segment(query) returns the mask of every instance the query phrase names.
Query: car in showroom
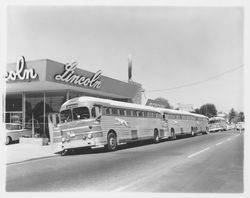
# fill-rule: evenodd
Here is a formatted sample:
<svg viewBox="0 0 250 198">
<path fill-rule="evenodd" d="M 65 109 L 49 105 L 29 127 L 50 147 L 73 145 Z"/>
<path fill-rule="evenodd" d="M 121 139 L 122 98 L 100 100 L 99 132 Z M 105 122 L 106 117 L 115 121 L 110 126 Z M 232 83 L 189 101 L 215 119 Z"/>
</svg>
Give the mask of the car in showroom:
<svg viewBox="0 0 250 198">
<path fill-rule="evenodd" d="M 5 129 L 6 135 L 6 139 L 5 144 L 7 145 L 13 142 L 18 141 L 19 141 L 20 136 L 21 137 L 31 137 L 32 135 L 32 130 L 23 128 L 21 124 L 17 123 L 5 123 L 5 125 L 6 131 Z"/>
</svg>

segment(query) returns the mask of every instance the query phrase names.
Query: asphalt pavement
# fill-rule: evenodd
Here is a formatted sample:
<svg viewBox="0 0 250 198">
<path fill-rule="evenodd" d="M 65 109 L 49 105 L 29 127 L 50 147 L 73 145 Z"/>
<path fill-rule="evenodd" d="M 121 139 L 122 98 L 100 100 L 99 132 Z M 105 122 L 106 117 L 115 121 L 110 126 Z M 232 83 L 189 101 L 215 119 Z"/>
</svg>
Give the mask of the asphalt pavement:
<svg viewBox="0 0 250 198">
<path fill-rule="evenodd" d="M 79 150 L 71 155 L 40 159 L 14 164 L 7 165 L 6 191 L 11 192 L 50 192 L 73 191 L 92 191 L 97 192 L 101 191 L 110 192 L 156 192 L 177 193 L 181 192 L 194 193 L 240 193 L 244 192 L 243 176 L 244 148 L 244 134 L 236 131 L 227 131 L 192 137 L 180 138 L 174 141 L 165 141 L 158 144 L 153 144 L 150 142 L 145 142 L 141 144 L 129 145 L 125 145 L 115 152 L 104 152 L 101 150 L 92 151 L 84 149 Z"/>
</svg>

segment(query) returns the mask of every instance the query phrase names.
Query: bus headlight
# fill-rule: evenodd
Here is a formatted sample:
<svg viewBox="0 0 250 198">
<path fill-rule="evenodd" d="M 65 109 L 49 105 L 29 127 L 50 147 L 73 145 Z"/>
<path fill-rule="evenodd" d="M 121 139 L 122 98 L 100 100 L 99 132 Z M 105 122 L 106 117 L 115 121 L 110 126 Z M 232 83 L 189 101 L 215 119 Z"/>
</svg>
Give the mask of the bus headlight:
<svg viewBox="0 0 250 198">
<path fill-rule="evenodd" d="M 94 138 L 93 137 L 93 135 L 92 134 L 88 134 L 88 139 Z"/>
<path fill-rule="evenodd" d="M 72 133 L 70 133 L 70 137 L 75 137 L 75 135 L 72 131 Z"/>
</svg>

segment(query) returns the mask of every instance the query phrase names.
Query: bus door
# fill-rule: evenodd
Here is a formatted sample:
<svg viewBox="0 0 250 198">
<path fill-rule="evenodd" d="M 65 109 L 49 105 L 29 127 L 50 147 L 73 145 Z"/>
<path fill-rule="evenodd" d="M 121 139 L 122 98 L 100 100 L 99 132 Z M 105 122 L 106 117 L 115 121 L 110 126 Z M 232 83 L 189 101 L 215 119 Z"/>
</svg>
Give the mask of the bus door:
<svg viewBox="0 0 250 198">
<path fill-rule="evenodd" d="M 58 126 L 59 122 L 59 114 L 57 113 L 50 113 L 48 116 L 48 123 L 50 138 L 50 142 L 52 146 L 54 151 L 56 152 L 61 150 L 61 140 L 62 138 L 60 130 Z"/>
<path fill-rule="evenodd" d="M 170 135 L 169 127 L 168 118 L 167 114 L 163 113 L 162 119 L 163 117 L 162 122 L 162 126 L 164 131 L 164 135 L 165 137 L 169 137 Z"/>
</svg>

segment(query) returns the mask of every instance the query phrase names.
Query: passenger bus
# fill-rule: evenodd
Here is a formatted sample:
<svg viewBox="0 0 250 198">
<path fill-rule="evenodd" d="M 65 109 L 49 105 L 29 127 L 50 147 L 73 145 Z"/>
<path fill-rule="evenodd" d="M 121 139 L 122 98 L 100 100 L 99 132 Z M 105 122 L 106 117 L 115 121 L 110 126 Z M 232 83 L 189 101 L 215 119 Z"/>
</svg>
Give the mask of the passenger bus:
<svg viewBox="0 0 250 198">
<path fill-rule="evenodd" d="M 123 102 L 121 102 L 105 99 L 90 97 L 77 97 L 69 100 L 62 105 L 60 109 L 60 122 L 58 126 L 62 136 L 62 155 L 64 155 L 70 150 L 80 147 L 89 147 L 93 148 L 104 147 L 109 151 L 113 151 L 116 150 L 118 145 L 120 144 L 142 140 L 151 139 L 156 143 L 161 139 L 168 137 L 166 126 L 166 122 L 162 120 L 160 112 L 156 108 L 147 106 Z"/>
<path fill-rule="evenodd" d="M 225 119 L 221 117 L 213 117 L 209 119 L 209 130 L 210 132 L 225 131 L 227 128 L 227 124 Z"/>
<path fill-rule="evenodd" d="M 208 118 L 205 116 L 198 114 L 188 112 L 184 111 L 168 109 L 160 108 L 158 108 L 161 114 L 163 120 L 167 121 L 167 125 L 168 135 L 170 139 L 176 139 L 176 136 L 181 135 L 186 135 L 188 134 L 192 136 L 199 134 L 197 133 L 208 134 Z"/>
</svg>

